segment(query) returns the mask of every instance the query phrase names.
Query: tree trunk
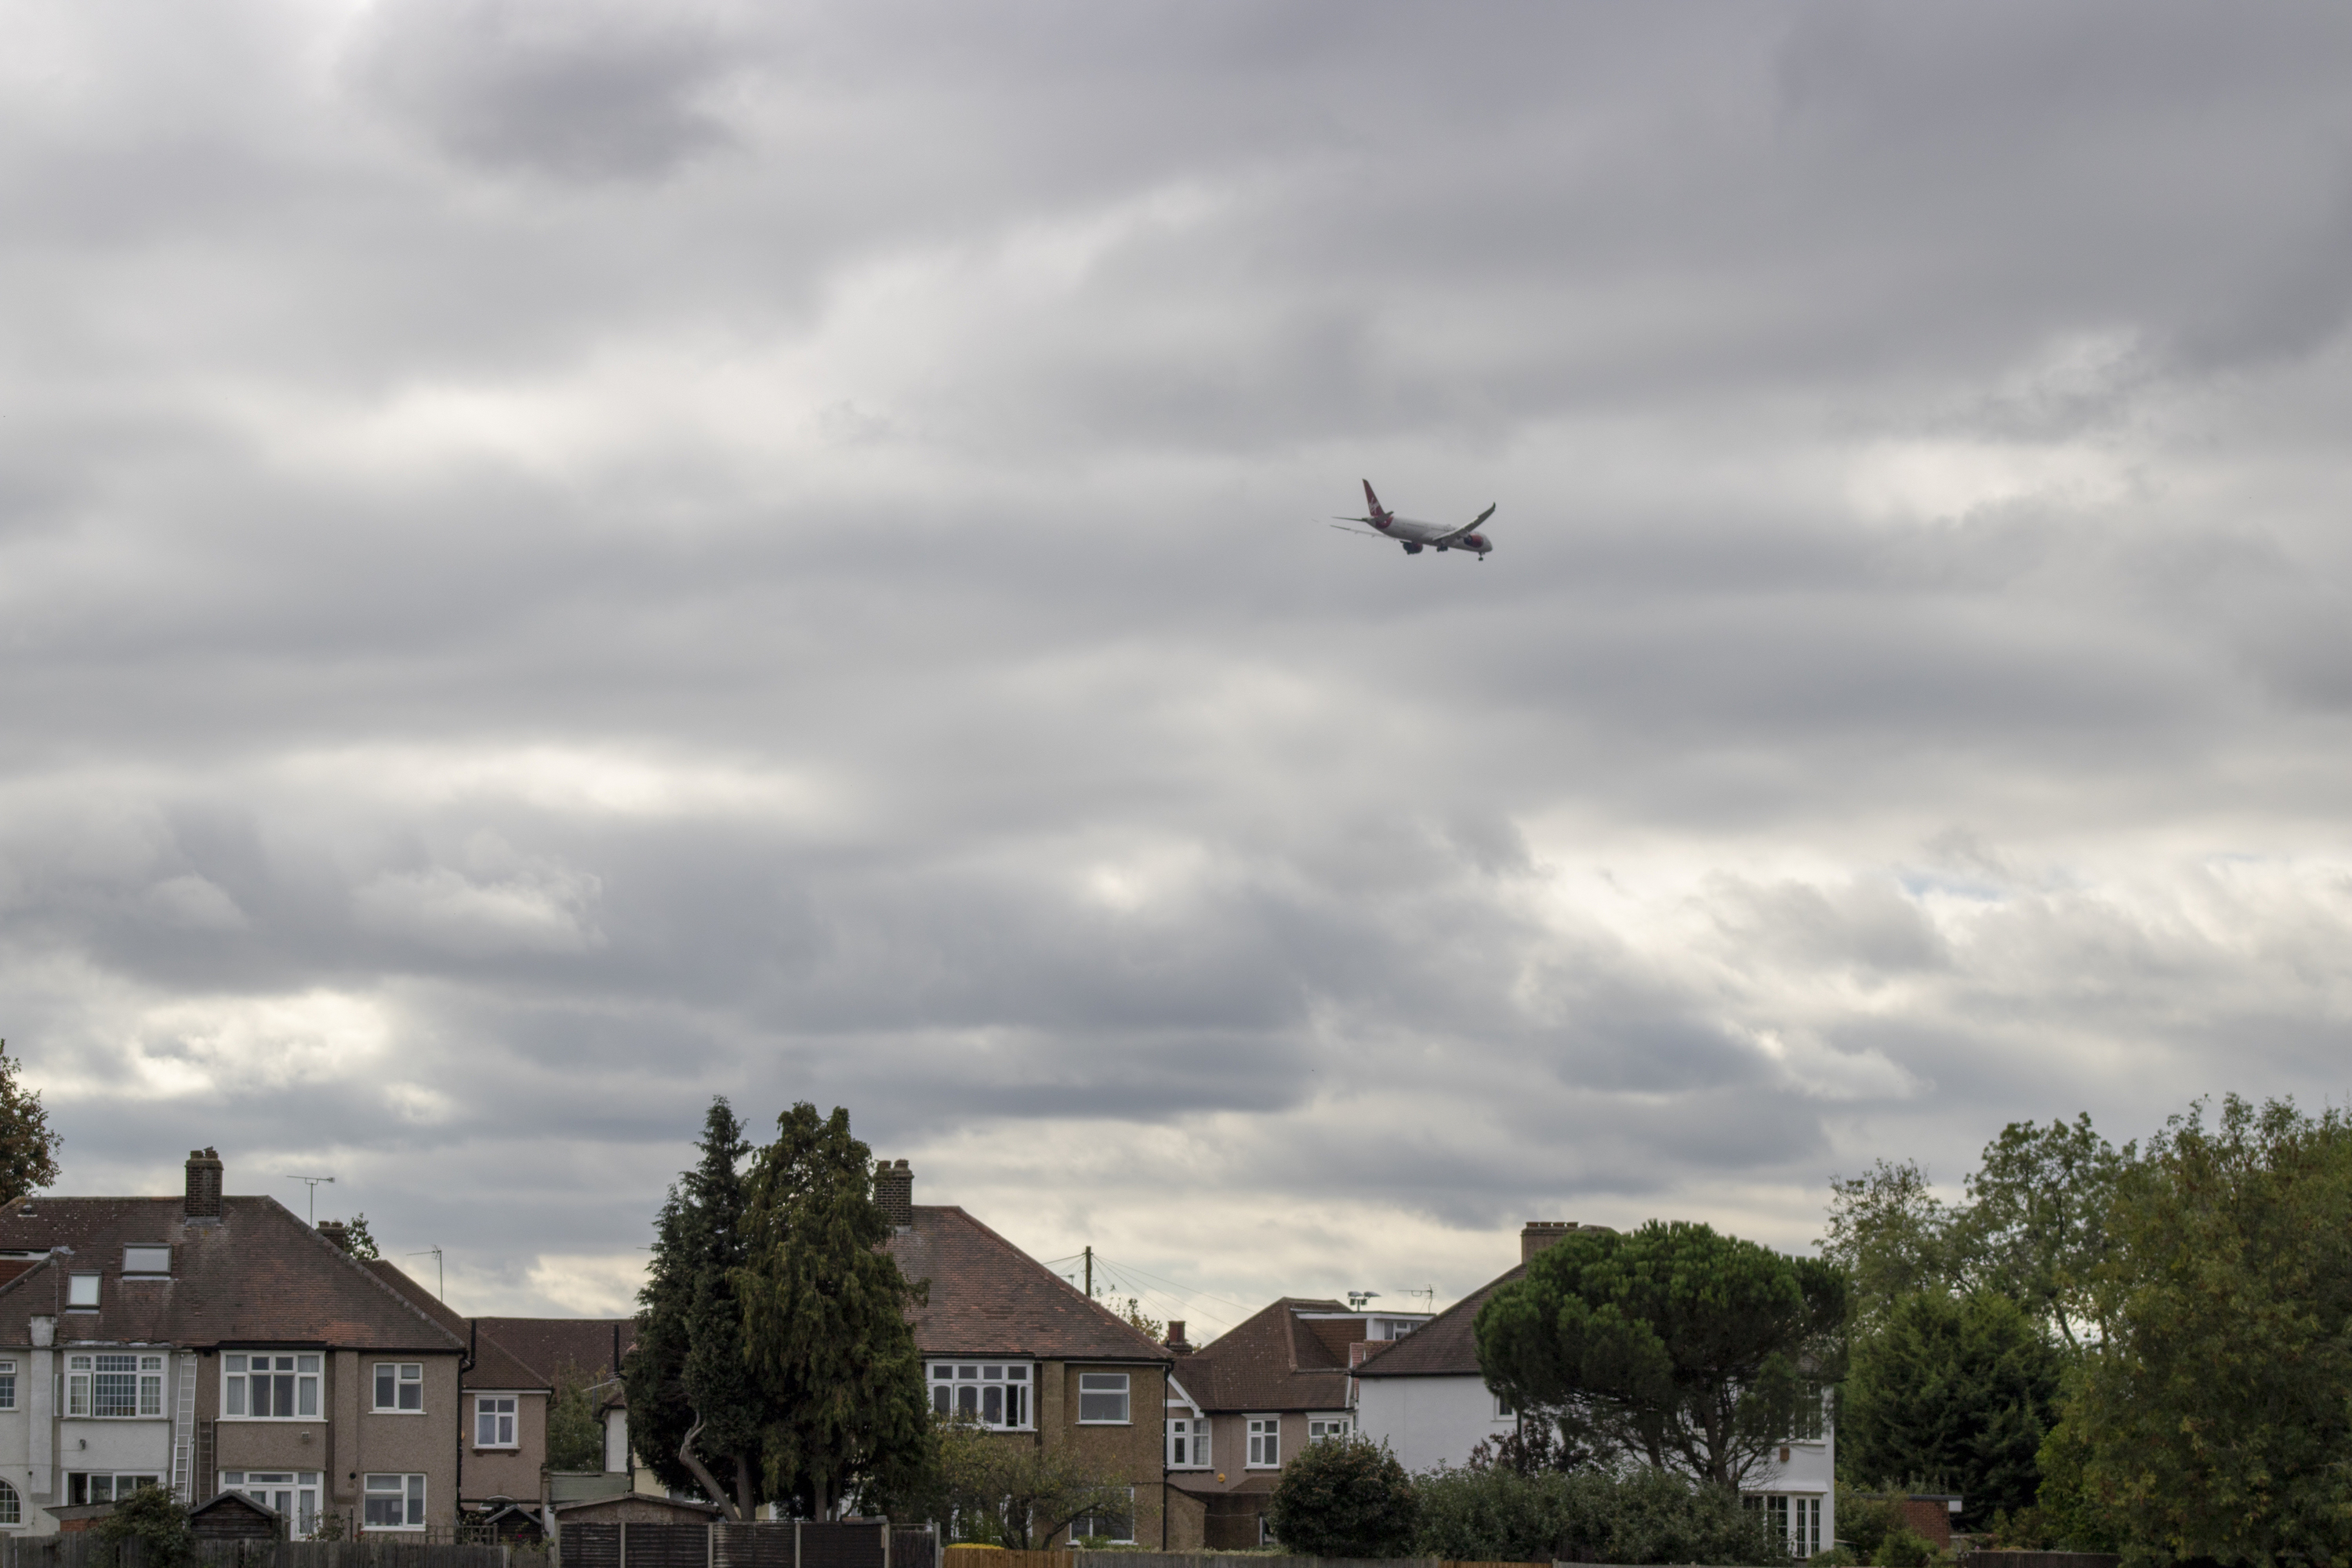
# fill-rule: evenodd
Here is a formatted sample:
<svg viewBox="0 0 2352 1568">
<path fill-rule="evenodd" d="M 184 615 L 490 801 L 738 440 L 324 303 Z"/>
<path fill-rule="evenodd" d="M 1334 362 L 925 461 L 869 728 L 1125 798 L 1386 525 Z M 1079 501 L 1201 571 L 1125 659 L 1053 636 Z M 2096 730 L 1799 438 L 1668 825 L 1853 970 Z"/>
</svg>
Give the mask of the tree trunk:
<svg viewBox="0 0 2352 1568">
<path fill-rule="evenodd" d="M 735 1455 L 737 1476 L 737 1496 L 740 1517 L 747 1520 L 752 1518 L 755 1509 L 751 1472 L 748 1458 L 743 1454 Z"/>
<path fill-rule="evenodd" d="M 703 1422 L 698 1414 L 682 1440 L 678 1453 L 679 1459 L 694 1475 L 708 1495 L 736 1522 L 743 1522 L 746 1515 L 739 1510 L 726 1490 L 719 1485 L 694 1450 L 695 1441 L 703 1426 Z"/>
</svg>

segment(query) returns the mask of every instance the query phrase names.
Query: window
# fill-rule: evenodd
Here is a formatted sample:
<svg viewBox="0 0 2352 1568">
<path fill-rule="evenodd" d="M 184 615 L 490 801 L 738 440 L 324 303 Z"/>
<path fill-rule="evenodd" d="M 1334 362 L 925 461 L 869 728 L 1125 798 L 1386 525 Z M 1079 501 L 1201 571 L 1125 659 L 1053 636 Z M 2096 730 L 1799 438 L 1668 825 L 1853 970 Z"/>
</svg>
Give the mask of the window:
<svg viewBox="0 0 2352 1568">
<path fill-rule="evenodd" d="M 1097 1510 L 1073 1520 L 1068 1530 L 1073 1542 L 1083 1539 L 1095 1539 L 1120 1544 L 1133 1544 L 1135 1540 L 1133 1524 L 1132 1487 L 1118 1489 L 1125 1493 L 1127 1503 L 1123 1509 Z"/>
<path fill-rule="evenodd" d="M 396 1530 L 423 1530 L 425 1521 L 425 1477 L 421 1474 L 371 1474 L 364 1476 L 363 1527 L 370 1529 Z"/>
<path fill-rule="evenodd" d="M 1309 1416 L 1307 1423 L 1307 1441 L 1311 1443 L 1328 1438 L 1345 1437 L 1350 1432 L 1352 1426 L 1351 1418 L 1344 1415 L 1319 1416 Z"/>
<path fill-rule="evenodd" d="M 1776 1533 L 1787 1542 L 1791 1557 L 1809 1558 L 1822 1550 L 1821 1524 L 1822 1499 L 1818 1496 L 1797 1496 L 1769 1494 L 1759 1497 L 1751 1495 L 1742 1500 L 1748 1507 L 1762 1507 Z"/>
<path fill-rule="evenodd" d="M 518 1396 L 510 1395 L 478 1395 L 475 1400 L 476 1413 L 475 1444 L 477 1447 L 510 1447 L 518 1446 L 517 1423 Z"/>
<path fill-rule="evenodd" d="M 374 1409 L 379 1412 L 422 1413 L 422 1363 L 374 1363 Z"/>
<path fill-rule="evenodd" d="M 0 1526 L 21 1526 L 23 1522 L 23 1510 L 20 1496 L 12 1485 L 5 1480 L 0 1480 Z"/>
<path fill-rule="evenodd" d="M 16 1365 L 13 1359 L 0 1358 L 0 1410 L 13 1410 L 16 1407 Z"/>
<path fill-rule="evenodd" d="M 1817 1382 L 1805 1384 L 1805 1394 L 1799 1406 L 1790 1436 L 1791 1441 L 1822 1441 L 1824 1436 L 1826 1394 L 1825 1387 Z"/>
<path fill-rule="evenodd" d="M 320 1415 L 320 1354 L 225 1353 L 222 1412 L 225 1418 L 258 1419 L 318 1419 Z"/>
<path fill-rule="evenodd" d="M 1033 1423 L 1032 1388 L 1034 1381 L 1031 1363 L 930 1363 L 929 1375 L 933 1412 L 941 1415 L 958 1415 L 982 1425 L 1003 1429 L 1028 1429 Z"/>
<path fill-rule="evenodd" d="M 169 1276 L 172 1248 L 167 1245 L 144 1246 L 131 1245 L 124 1247 L 123 1273 L 127 1276 Z"/>
<path fill-rule="evenodd" d="M 77 1273 L 69 1276 L 68 1300 L 68 1309 L 97 1309 L 100 1304 L 100 1276 L 94 1273 Z"/>
<path fill-rule="evenodd" d="M 67 1415 L 79 1417 L 116 1418 L 154 1417 L 163 1415 L 163 1357 L 128 1353 L 70 1354 L 67 1359 Z"/>
<path fill-rule="evenodd" d="M 1171 1468 L 1206 1468 L 1211 1467 L 1211 1423 L 1205 1416 L 1168 1419 L 1168 1466 Z"/>
<path fill-rule="evenodd" d="M 291 1522 L 295 1535 L 307 1536 L 315 1532 L 319 1519 L 320 1472 L 223 1471 L 220 1490 L 238 1492 L 275 1510 Z"/>
<path fill-rule="evenodd" d="M 1249 1416 L 1246 1421 L 1247 1437 L 1246 1468 L 1278 1468 L 1281 1463 L 1280 1449 L 1279 1417 L 1276 1415 Z"/>
<path fill-rule="evenodd" d="M 1081 1424 L 1126 1424 L 1129 1420 L 1129 1373 L 1082 1373 L 1079 1377 L 1079 1400 L 1078 1418 Z"/>
<path fill-rule="evenodd" d="M 1493 1418 L 1497 1421 L 1507 1421 L 1516 1419 L 1517 1412 L 1508 1397 L 1500 1394 L 1495 1394 L 1493 1397 Z"/>
<path fill-rule="evenodd" d="M 161 1478 L 156 1474 L 68 1472 L 67 1495 L 69 1506 L 111 1502 L 127 1498 L 141 1487 L 153 1487 L 161 1484 Z"/>
</svg>

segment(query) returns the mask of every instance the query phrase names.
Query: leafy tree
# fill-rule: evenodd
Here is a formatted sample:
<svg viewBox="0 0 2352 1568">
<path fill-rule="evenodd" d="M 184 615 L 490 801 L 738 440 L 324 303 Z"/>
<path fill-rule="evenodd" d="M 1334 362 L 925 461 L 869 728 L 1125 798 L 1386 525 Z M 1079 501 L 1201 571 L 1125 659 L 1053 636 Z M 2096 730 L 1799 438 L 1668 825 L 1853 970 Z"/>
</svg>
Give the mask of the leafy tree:
<svg viewBox="0 0 2352 1568">
<path fill-rule="evenodd" d="M 1926 1170 L 1912 1160 L 1891 1163 L 1882 1158 L 1864 1176 L 1832 1180 L 1827 1230 L 1820 1244 L 1822 1258 L 1842 1269 L 1848 1281 L 1854 1328 L 1860 1332 L 1871 1332 L 1897 1302 L 1926 1290 L 1954 1288 L 1963 1273 L 1955 1256 L 1958 1215 L 1933 1194 Z"/>
<path fill-rule="evenodd" d="M 603 1471 L 604 1456 L 604 1428 L 599 1415 L 598 1381 L 593 1374 L 566 1361 L 551 1373 L 553 1391 L 548 1405 L 546 1444 L 548 1469 L 559 1472 Z"/>
<path fill-rule="evenodd" d="M 1157 1342 L 1163 1340 L 1166 1332 L 1165 1322 L 1153 1317 L 1144 1310 L 1139 1298 L 1130 1296 L 1126 1298 L 1122 1306 L 1115 1297 L 1108 1304 L 1116 1314 L 1148 1338 Z"/>
<path fill-rule="evenodd" d="M 1969 1202 L 1955 1226 L 1955 1248 L 1973 1286 L 2007 1295 L 2074 1348 L 2080 1348 L 2075 1324 L 2096 1320 L 2093 1286 L 2109 1250 L 2106 1218 L 2121 1177 L 2137 1157 L 2134 1143 L 2117 1150 L 2097 1135 L 2086 1112 L 2071 1124 L 2055 1119 L 2044 1129 L 2029 1122 L 2011 1122 L 1983 1152 L 1980 1168 L 1966 1181 Z"/>
<path fill-rule="evenodd" d="M 1797 1426 L 1805 1401 L 1819 1396 L 1807 1378 L 1832 1375 L 1840 1365 L 1846 1300 L 1844 1276 L 1827 1262 L 1785 1257 L 1697 1223 L 1653 1221 L 1633 1232 L 1577 1231 L 1535 1258 L 1520 1279 L 1495 1291 L 1475 1320 L 1479 1359 L 1488 1384 L 1520 1409 L 1553 1412 L 1571 1443 L 1640 1456 L 1654 1468 L 1675 1466 L 1717 1486 L 1736 1489 Z"/>
<path fill-rule="evenodd" d="M 1572 1471 L 1592 1462 L 1592 1455 L 1568 1443 L 1549 1419 L 1523 1419 L 1514 1431 L 1496 1437 L 1481 1438 L 1470 1450 L 1465 1467 L 1473 1472 L 1493 1468 L 1508 1469 L 1522 1476 L 1533 1476 L 1553 1471 Z"/>
<path fill-rule="evenodd" d="M 50 1128 L 38 1091 L 22 1086 L 18 1080 L 19 1063 L 5 1056 L 5 1040 L 0 1040 L 0 1203 L 11 1202 L 53 1184 L 60 1173 L 55 1154 L 63 1139 Z"/>
<path fill-rule="evenodd" d="M 1572 1561 L 1619 1563 L 1787 1565 L 1788 1544 L 1760 1510 L 1744 1508 L 1735 1492 L 1667 1471 L 1639 1466 L 1621 1473 L 1599 1468 L 1524 1474 L 1492 1465 L 1485 1469 L 1443 1468 L 1413 1478 L 1421 1512 L 1414 1550 L 1423 1556 L 1486 1562 Z"/>
<path fill-rule="evenodd" d="M 848 1112 L 838 1108 L 822 1121 L 813 1105 L 803 1101 L 779 1118 L 776 1142 L 761 1151 L 751 1173 L 744 1221 L 746 1261 L 737 1274 L 747 1363 L 770 1413 L 761 1438 L 769 1494 L 793 1500 L 822 1519 L 856 1488 L 887 1495 L 916 1489 L 933 1459 L 928 1399 L 907 1308 L 922 1299 L 885 1248 L 891 1225 L 873 1200 L 871 1151 L 851 1135 Z"/>
<path fill-rule="evenodd" d="M 2230 1095 L 2216 1127 L 2204 1125 L 2202 1103 L 2171 1121 L 2119 1184 L 2097 1311 L 2110 1336 L 2086 1357 L 2057 1435 L 2080 1452 L 2083 1493 L 2121 1531 L 2127 1553 L 2160 1561 L 2208 1556 L 2224 1563 L 2340 1562 L 2352 1553 L 2352 1500 L 2343 1460 L 2352 1443 L 2352 1121 L 2333 1109 L 2314 1119 L 2283 1100 L 2255 1108 Z"/>
<path fill-rule="evenodd" d="M 1961 1493 L 1968 1508 L 1963 1521 L 1971 1529 L 1989 1521 L 1996 1510 L 2014 1510 L 2032 1505 L 2039 1482 L 2038 1453 L 2053 1423 L 2063 1368 L 2060 1354 L 2018 1302 L 1990 1291 L 1969 1299 L 1923 1291 L 1897 1304 L 1876 1334 L 1855 1346 L 1844 1398 L 1837 1456 L 1847 1473 L 1862 1480 L 1919 1478 Z"/>
<path fill-rule="evenodd" d="M 654 1475 L 669 1487 L 697 1489 L 743 1520 L 761 1499 L 758 1487 L 763 1416 L 746 1369 L 734 1272 L 743 1260 L 744 1180 L 738 1168 L 749 1147 L 727 1099 L 717 1096 L 708 1110 L 698 1164 L 673 1184 L 658 1217 L 646 1284 L 640 1292 L 636 1341 L 624 1369 L 635 1447 Z M 735 1483 L 732 1494 L 710 1472 L 713 1462 Z"/>
<path fill-rule="evenodd" d="M 140 1486 L 97 1521 L 92 1531 L 110 1545 L 134 1540 L 141 1547 L 143 1568 L 171 1568 L 188 1562 L 194 1556 L 195 1540 L 186 1509 L 171 1490 L 159 1485 Z"/>
<path fill-rule="evenodd" d="M 1402 1556 L 1412 1549 L 1419 1508 L 1412 1485 L 1386 1445 L 1352 1434 L 1310 1443 L 1285 1467 L 1266 1504 L 1266 1520 L 1275 1537 L 1290 1552 L 1327 1557 L 1366 1558 Z"/>
<path fill-rule="evenodd" d="M 939 1424 L 934 1430 L 936 1483 L 941 1495 L 934 1505 L 951 1521 L 956 1541 L 1022 1550 L 1043 1548 L 1077 1519 L 1094 1514 L 1122 1511 L 1132 1507 L 1131 1492 L 1118 1470 L 1091 1451 L 1071 1442 L 1045 1446 L 998 1434 L 960 1416 Z"/>
<path fill-rule="evenodd" d="M 364 1213 L 357 1213 L 347 1222 L 343 1222 L 339 1229 L 328 1229 L 324 1221 L 320 1227 L 323 1233 L 346 1253 L 357 1259 L 369 1260 L 379 1258 L 381 1255 L 378 1246 L 372 1235 Z"/>
</svg>

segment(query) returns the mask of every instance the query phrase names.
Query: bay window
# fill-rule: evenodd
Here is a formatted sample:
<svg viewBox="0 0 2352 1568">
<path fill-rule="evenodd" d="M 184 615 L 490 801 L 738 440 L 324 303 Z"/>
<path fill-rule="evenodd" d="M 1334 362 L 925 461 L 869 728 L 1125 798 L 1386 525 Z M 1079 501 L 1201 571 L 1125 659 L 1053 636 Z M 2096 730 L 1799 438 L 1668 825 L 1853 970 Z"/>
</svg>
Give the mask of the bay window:
<svg viewBox="0 0 2352 1568">
<path fill-rule="evenodd" d="M 68 1355 L 66 1414 L 69 1416 L 110 1419 L 152 1417 L 163 1415 L 163 1356 L 121 1352 Z"/>
<path fill-rule="evenodd" d="M 1031 1429 L 1034 1419 L 1033 1402 L 1034 1365 L 1026 1363 L 932 1362 L 929 1365 L 932 1408 L 936 1415 L 959 1416 L 989 1427 L 1012 1430 Z"/>
</svg>

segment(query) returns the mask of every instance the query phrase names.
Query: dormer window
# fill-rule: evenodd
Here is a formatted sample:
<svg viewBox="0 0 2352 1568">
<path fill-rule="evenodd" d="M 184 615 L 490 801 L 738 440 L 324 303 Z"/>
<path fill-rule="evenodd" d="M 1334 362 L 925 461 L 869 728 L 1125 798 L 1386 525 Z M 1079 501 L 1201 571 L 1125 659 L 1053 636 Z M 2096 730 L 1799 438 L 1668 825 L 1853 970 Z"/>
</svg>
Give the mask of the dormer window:
<svg viewBox="0 0 2352 1568">
<path fill-rule="evenodd" d="M 131 1245 L 124 1247 L 123 1275 L 130 1277 L 169 1277 L 171 1265 L 171 1247 L 167 1245 Z"/>
<path fill-rule="evenodd" d="M 100 1275 L 94 1273 L 76 1273 L 69 1276 L 68 1297 L 68 1309 L 95 1310 L 100 1306 Z"/>
</svg>

